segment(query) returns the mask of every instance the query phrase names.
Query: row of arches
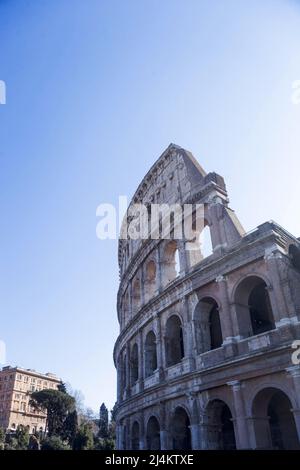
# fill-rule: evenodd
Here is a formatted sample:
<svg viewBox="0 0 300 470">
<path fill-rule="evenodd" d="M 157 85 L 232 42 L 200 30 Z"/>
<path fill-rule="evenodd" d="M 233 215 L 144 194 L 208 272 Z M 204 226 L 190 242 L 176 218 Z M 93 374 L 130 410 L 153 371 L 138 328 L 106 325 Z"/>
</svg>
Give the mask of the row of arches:
<svg viewBox="0 0 300 470">
<path fill-rule="evenodd" d="M 131 286 L 131 295 L 128 288 L 124 294 L 121 308 L 123 316 L 123 324 L 132 316 L 136 314 L 142 305 L 150 300 L 155 294 L 159 288 L 163 288 L 178 277 L 184 264 L 181 259 L 178 240 L 171 240 L 162 244 L 159 263 L 154 252 L 145 263 L 143 275 L 137 275 L 132 279 Z M 189 250 L 185 252 L 186 263 L 191 267 L 199 262 L 206 257 L 213 253 L 212 248 L 209 228 L 207 224 Z M 131 297 L 131 304 L 128 297 Z"/>
<path fill-rule="evenodd" d="M 196 448 L 215 450 L 233 450 L 238 448 L 238 438 L 234 413 L 225 401 L 218 399 L 208 402 L 202 423 L 196 423 L 201 430 L 197 434 L 199 442 L 196 442 L 193 428 L 188 410 L 182 406 L 178 406 L 174 409 L 166 430 L 161 427 L 159 416 L 155 414 L 148 418 L 145 428 L 145 435 L 142 435 L 141 426 L 138 420 L 133 421 L 130 431 L 130 442 L 126 441 L 125 433 L 123 433 L 123 448 L 129 445 L 131 449 L 136 450 L 143 448 L 150 450 L 170 449 L 175 450 L 189 450 Z M 252 421 L 254 426 L 248 428 L 249 434 L 253 433 L 252 440 L 252 448 L 265 449 L 287 450 L 300 448 L 299 439 L 289 397 L 279 389 L 271 387 L 262 390 L 257 394 L 253 402 L 251 420 L 245 420 L 245 426 Z M 163 437 L 163 430 L 167 438 Z"/>
<path fill-rule="evenodd" d="M 220 314 L 220 308 L 215 299 L 211 297 L 205 297 L 198 302 L 192 317 L 193 329 L 193 338 L 186 338 L 187 333 L 181 317 L 177 314 L 171 315 L 166 322 L 164 329 L 163 342 L 165 362 L 162 366 L 169 367 L 178 363 L 185 357 L 185 346 L 188 341 L 194 341 L 194 349 L 198 355 L 221 347 L 224 339 Z M 240 332 L 242 337 L 256 335 L 275 328 L 275 324 L 267 286 L 264 280 L 256 276 L 251 276 L 243 281 L 236 290 L 237 299 L 236 303 Z M 139 378 L 140 371 L 139 362 L 143 360 L 143 377 L 147 378 L 155 372 L 158 366 L 157 336 L 154 331 L 150 329 L 145 338 L 144 343 L 140 347 L 144 349 L 142 355 L 137 342 L 131 347 L 129 361 L 130 386 L 134 385 Z M 126 356 L 124 356 L 124 362 L 121 366 L 123 390 L 126 384 Z"/>
</svg>

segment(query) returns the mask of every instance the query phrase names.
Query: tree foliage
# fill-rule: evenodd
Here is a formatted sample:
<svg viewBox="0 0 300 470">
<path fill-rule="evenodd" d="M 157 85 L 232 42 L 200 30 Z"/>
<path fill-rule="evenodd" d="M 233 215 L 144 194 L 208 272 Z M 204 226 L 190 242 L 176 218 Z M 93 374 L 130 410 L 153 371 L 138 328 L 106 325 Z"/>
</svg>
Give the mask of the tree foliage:
<svg viewBox="0 0 300 470">
<path fill-rule="evenodd" d="M 99 431 L 98 435 L 99 437 L 104 439 L 108 438 L 108 421 L 109 423 L 108 414 L 108 410 L 105 404 L 103 402 L 100 407 L 99 416 Z"/>
<path fill-rule="evenodd" d="M 64 441 L 58 436 L 53 435 L 44 439 L 41 446 L 41 450 L 71 450 L 71 447 Z"/>
<path fill-rule="evenodd" d="M 47 422 L 48 436 L 50 437 L 54 435 L 60 436 L 64 429 L 64 424 L 69 413 L 73 412 L 75 408 L 75 399 L 66 393 L 59 390 L 45 389 L 43 390 L 31 393 L 30 405 L 39 411 L 43 411 L 47 413 Z"/>
<path fill-rule="evenodd" d="M 91 423 L 85 422 L 80 425 L 80 426 L 76 434 L 73 445 L 73 449 L 76 450 L 88 450 L 93 449 L 94 441 L 94 440 Z"/>
</svg>

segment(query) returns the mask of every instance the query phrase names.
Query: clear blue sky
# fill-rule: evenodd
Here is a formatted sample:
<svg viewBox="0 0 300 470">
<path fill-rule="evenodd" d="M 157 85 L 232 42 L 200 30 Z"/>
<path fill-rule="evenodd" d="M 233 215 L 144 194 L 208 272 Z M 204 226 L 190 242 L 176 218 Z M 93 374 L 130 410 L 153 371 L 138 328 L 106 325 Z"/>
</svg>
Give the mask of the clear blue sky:
<svg viewBox="0 0 300 470">
<path fill-rule="evenodd" d="M 54 372 L 83 392 L 87 405 L 97 409 L 103 400 L 111 407 L 115 400 L 115 373 L 112 358 L 113 345 L 118 332 L 116 309 L 116 295 L 118 286 L 117 241 L 101 241 L 96 238 L 96 208 L 102 202 L 116 203 L 119 195 L 131 196 L 145 173 L 171 141 L 192 151 L 206 171 L 216 171 L 225 177 L 233 207 L 248 231 L 268 219 L 274 219 L 300 237 L 299 201 L 300 107 L 291 102 L 292 82 L 300 79 L 300 2 L 285 0 L 220 1 L 134 0 L 0 0 L 0 79 L 5 80 L 7 88 L 7 105 L 0 105 L 0 221 L 0 338 L 6 342 L 8 363 Z"/>
</svg>

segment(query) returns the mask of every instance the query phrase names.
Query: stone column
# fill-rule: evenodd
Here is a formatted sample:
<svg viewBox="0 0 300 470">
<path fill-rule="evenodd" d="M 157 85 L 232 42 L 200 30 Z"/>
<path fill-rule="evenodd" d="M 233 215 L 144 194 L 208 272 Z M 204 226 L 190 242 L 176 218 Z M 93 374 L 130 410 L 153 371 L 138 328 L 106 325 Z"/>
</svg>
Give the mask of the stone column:
<svg viewBox="0 0 300 470">
<path fill-rule="evenodd" d="M 117 450 L 123 450 L 124 446 L 123 440 L 124 428 L 123 423 L 122 425 L 120 421 L 117 425 L 116 429 L 117 441 Z"/>
<path fill-rule="evenodd" d="M 156 294 L 158 294 L 162 289 L 162 252 L 161 254 L 162 247 L 160 242 L 155 249 L 156 270 Z"/>
<path fill-rule="evenodd" d="M 190 370 L 193 370 L 195 367 L 194 346 L 193 339 L 192 319 L 190 317 L 189 305 L 188 300 L 188 296 L 184 296 L 181 302 L 184 324 L 182 325 L 184 329 L 184 348 L 185 358 L 189 359 L 190 365 Z"/>
<path fill-rule="evenodd" d="M 116 424 L 116 449 L 119 450 L 120 450 L 120 425 L 118 421 Z"/>
<path fill-rule="evenodd" d="M 142 450 L 146 449 L 146 439 L 145 430 L 144 417 L 144 413 L 145 412 L 141 411 L 140 416 L 140 440 L 139 442 L 140 450 Z"/>
<path fill-rule="evenodd" d="M 138 340 L 139 357 L 138 370 L 138 371 L 139 391 L 142 391 L 144 387 L 144 349 L 143 338 L 143 334 L 142 330 L 139 331 Z"/>
<path fill-rule="evenodd" d="M 164 348 L 162 336 L 161 321 L 159 315 L 156 315 L 154 322 L 155 326 L 156 336 L 157 358 L 157 368 L 159 372 L 160 381 L 164 379 L 164 355 L 163 346 Z"/>
<path fill-rule="evenodd" d="M 234 421 L 235 421 L 236 439 L 237 449 L 250 449 L 248 431 L 248 426 L 243 395 L 242 390 L 242 385 L 240 381 L 235 380 L 227 383 L 232 388 L 234 401 L 235 415 Z"/>
<path fill-rule="evenodd" d="M 183 240 L 178 240 L 177 243 L 178 250 L 179 256 L 180 267 L 180 271 L 179 275 L 182 276 L 183 276 L 187 273 L 188 269 L 188 264 L 187 255 L 185 247 L 185 241 Z"/>
<path fill-rule="evenodd" d="M 118 359 L 117 364 L 117 400 L 118 402 L 122 401 L 122 367 L 120 359 Z"/>
<path fill-rule="evenodd" d="M 220 303 L 221 301 L 220 310 L 220 321 L 222 330 L 223 340 L 223 345 L 229 344 L 234 341 L 234 336 L 232 320 L 231 315 L 231 309 L 228 295 L 227 284 L 227 280 L 225 276 L 219 275 L 215 280 L 218 285 L 220 293 Z"/>
<path fill-rule="evenodd" d="M 189 406 L 191 411 L 191 422 L 190 427 L 191 437 L 192 449 L 195 450 L 201 450 L 200 439 L 199 419 L 199 415 L 197 399 L 196 393 L 192 392 L 186 395 L 188 395 Z"/>
<path fill-rule="evenodd" d="M 130 321 L 132 319 L 134 311 L 133 307 L 132 294 L 132 281 L 130 280 L 128 284 L 128 320 Z"/>
<path fill-rule="evenodd" d="M 194 423 L 189 426 L 191 434 L 191 435 L 192 450 L 201 450 L 200 443 L 199 444 L 200 438 L 199 424 Z"/>
<path fill-rule="evenodd" d="M 214 202 L 210 202 L 208 205 L 208 210 L 209 218 L 211 222 L 210 229 L 212 245 L 214 253 L 222 253 L 222 249 L 226 246 L 226 239 L 224 239 L 224 234 L 222 230 L 221 224 L 221 220 L 223 215 L 223 207 L 222 202 L 221 204 L 217 198 Z"/>
<path fill-rule="evenodd" d="M 166 415 L 166 407 L 165 402 L 160 402 L 160 438 L 161 450 L 169 450 L 169 435 L 167 430 Z"/>
<path fill-rule="evenodd" d="M 265 260 L 272 287 L 268 289 L 269 291 L 270 300 L 272 307 L 272 311 L 276 327 L 289 323 L 289 314 L 283 290 L 279 272 L 278 260 L 283 256 L 278 249 L 273 248 L 272 251 L 266 249 Z"/>
<path fill-rule="evenodd" d="M 144 261 L 141 266 L 140 273 L 140 290 L 141 300 L 140 298 L 141 304 L 141 308 L 145 303 L 145 285 L 146 279 L 145 268 Z"/>
<path fill-rule="evenodd" d="M 126 432 L 125 439 L 126 445 L 125 449 L 127 450 L 131 449 L 131 431 L 130 420 L 128 417 L 126 420 Z"/>
<path fill-rule="evenodd" d="M 126 397 L 127 399 L 130 395 L 130 385 L 131 379 L 130 360 L 130 347 L 128 343 L 127 342 L 126 349 L 126 383 L 125 387 L 126 393 Z"/>
<path fill-rule="evenodd" d="M 297 430 L 298 438 L 300 444 L 300 365 L 294 365 L 292 366 L 287 368 L 286 370 L 288 374 L 292 380 L 293 388 L 294 388 L 297 405 L 296 408 L 292 409 Z"/>
</svg>

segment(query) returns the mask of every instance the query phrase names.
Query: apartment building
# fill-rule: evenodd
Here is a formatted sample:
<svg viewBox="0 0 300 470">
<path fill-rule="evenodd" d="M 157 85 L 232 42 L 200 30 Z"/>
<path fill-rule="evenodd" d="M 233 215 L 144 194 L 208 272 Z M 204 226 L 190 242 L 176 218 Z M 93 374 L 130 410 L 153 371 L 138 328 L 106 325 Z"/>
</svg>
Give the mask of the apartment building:
<svg viewBox="0 0 300 470">
<path fill-rule="evenodd" d="M 22 425 L 28 427 L 30 434 L 39 431 L 45 431 L 46 419 L 46 414 L 35 410 L 29 403 L 31 392 L 38 391 L 45 389 L 57 389 L 61 380 L 51 373 L 42 374 L 31 369 L 25 369 L 18 367 L 5 366 L 0 371 L 0 427 L 10 432 L 15 431 L 18 425 Z"/>
</svg>

